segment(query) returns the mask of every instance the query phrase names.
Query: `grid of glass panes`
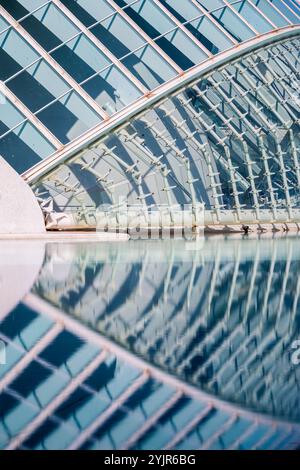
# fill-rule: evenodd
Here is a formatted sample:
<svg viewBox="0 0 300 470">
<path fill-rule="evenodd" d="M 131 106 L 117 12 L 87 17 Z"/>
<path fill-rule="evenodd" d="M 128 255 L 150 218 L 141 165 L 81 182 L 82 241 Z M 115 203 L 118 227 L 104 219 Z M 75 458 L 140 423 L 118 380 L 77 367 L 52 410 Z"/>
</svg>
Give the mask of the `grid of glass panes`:
<svg viewBox="0 0 300 470">
<path fill-rule="evenodd" d="M 39 121 L 24 117 L 22 122 L 31 121 L 27 128 L 32 130 L 24 148 L 24 141 L 14 128 L 7 127 L 6 108 L 0 107 L 4 136 L 0 142 L 0 154 L 9 160 L 20 173 L 55 152 L 60 145 L 66 145 L 100 123 L 104 117 L 114 114 L 135 101 L 147 92 L 172 79 L 178 74 L 235 45 L 250 38 L 277 28 L 300 23 L 300 8 L 295 0 L 125 0 L 52 0 L 48 1 L 38 0 L 0 0 L 0 39 L 2 64 L 0 78 L 17 99 L 14 105 L 18 108 L 19 99 Z M 49 143 L 43 132 L 45 126 L 57 139 L 58 145 Z M 10 146 L 12 141 L 18 143 L 12 153 Z M 91 106 L 87 96 L 94 102 L 96 106 Z M 46 53 L 41 55 L 39 47 Z"/>
</svg>

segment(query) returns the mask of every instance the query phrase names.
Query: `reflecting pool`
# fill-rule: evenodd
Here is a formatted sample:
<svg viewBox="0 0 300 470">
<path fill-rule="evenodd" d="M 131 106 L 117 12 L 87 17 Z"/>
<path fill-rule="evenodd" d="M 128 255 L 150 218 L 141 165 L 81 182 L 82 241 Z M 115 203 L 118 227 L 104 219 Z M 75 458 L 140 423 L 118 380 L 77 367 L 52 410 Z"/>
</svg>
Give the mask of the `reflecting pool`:
<svg viewBox="0 0 300 470">
<path fill-rule="evenodd" d="M 0 448 L 25 449 L 273 449 L 296 448 L 300 446 L 300 243 L 297 237 L 254 238 L 237 236 L 225 237 L 214 236 L 208 239 L 152 241 L 131 241 L 126 243 L 33 241 L 0 241 Z"/>
</svg>

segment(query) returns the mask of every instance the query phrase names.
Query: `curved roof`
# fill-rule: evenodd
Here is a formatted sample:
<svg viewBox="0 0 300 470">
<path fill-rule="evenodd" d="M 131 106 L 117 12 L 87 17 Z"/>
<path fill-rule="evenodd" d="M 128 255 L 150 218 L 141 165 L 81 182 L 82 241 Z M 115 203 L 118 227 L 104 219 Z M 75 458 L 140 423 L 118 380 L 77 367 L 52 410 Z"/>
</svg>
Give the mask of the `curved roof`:
<svg viewBox="0 0 300 470">
<path fill-rule="evenodd" d="M 102 122 L 110 124 L 112 119 L 149 94 L 196 67 L 227 51 L 235 51 L 238 45 L 278 30 L 289 28 L 300 23 L 300 6 L 296 0 L 247 0 L 243 1 L 209 0 L 95 0 L 20 0 L 16 1 L 0 0 L 1 73 L 3 102 L 0 107 L 1 121 L 0 153 L 20 173 L 24 172 L 58 151 L 73 144 L 80 138 L 84 141 L 85 134 Z"/>
</svg>

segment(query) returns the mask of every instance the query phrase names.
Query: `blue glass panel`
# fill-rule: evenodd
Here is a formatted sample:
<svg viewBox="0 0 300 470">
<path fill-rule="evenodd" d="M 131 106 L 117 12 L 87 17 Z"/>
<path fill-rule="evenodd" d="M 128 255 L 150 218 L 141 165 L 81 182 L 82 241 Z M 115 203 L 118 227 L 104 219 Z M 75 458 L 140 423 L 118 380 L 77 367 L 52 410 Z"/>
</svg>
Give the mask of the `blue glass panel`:
<svg viewBox="0 0 300 470">
<path fill-rule="evenodd" d="M 243 449 L 248 450 L 253 448 L 269 430 L 270 427 L 268 425 L 258 424 L 255 431 L 252 433 L 240 444 L 239 449 Z"/>
<path fill-rule="evenodd" d="M 202 411 L 205 405 L 194 400 L 190 400 L 186 398 L 181 398 L 171 409 L 165 413 L 141 440 L 138 447 L 142 449 L 160 449 L 167 445 L 176 435 L 179 432 Z"/>
<path fill-rule="evenodd" d="M 67 94 L 62 98 L 52 104 L 46 109 L 39 112 L 37 116 L 52 132 L 52 133 L 58 137 L 61 142 L 66 143 L 74 139 L 82 134 L 86 131 L 100 123 L 102 120 L 83 100 L 76 92 L 72 91 Z"/>
<path fill-rule="evenodd" d="M 53 51 L 50 55 L 79 83 L 85 81 L 92 77 L 97 73 L 111 65 L 111 62 L 85 35 L 81 34 L 79 29 L 62 13 L 53 5 L 39 9 L 34 15 L 27 18 L 22 22 L 22 26 L 39 42 L 42 47 L 48 51 Z M 114 66 L 105 75 L 106 81 L 103 75 L 99 75 L 86 85 L 86 91 L 101 105 L 107 106 L 111 105 L 112 112 L 119 110 L 139 97 L 140 93 L 134 85 Z M 116 100 L 116 94 L 120 96 L 121 100 Z"/>
<path fill-rule="evenodd" d="M 32 421 L 34 417 L 38 414 L 38 409 L 30 405 L 32 404 L 22 401 L 10 412 L 5 416 L 4 422 L 6 427 L 9 431 L 11 435 L 17 435 L 28 423 Z"/>
<path fill-rule="evenodd" d="M 59 427 L 58 423 L 51 423 L 51 427 L 50 425 L 49 428 L 52 432 L 48 436 L 44 438 L 42 442 L 32 448 L 36 450 L 40 449 L 51 450 L 63 450 L 67 448 L 75 438 L 78 434 L 78 429 L 67 424 L 61 424 Z"/>
<path fill-rule="evenodd" d="M 166 8 L 170 9 L 170 12 L 178 19 L 183 22 L 189 21 L 203 15 L 203 13 L 194 5 L 192 1 L 188 0 L 159 0 Z"/>
<path fill-rule="evenodd" d="M 260 446 L 258 446 L 257 450 L 270 450 L 272 449 L 272 445 L 278 443 L 286 437 L 286 434 L 282 432 L 282 430 L 278 431 L 274 431 L 274 433 Z"/>
<path fill-rule="evenodd" d="M 20 360 L 24 355 L 26 353 L 24 353 L 12 343 L 13 344 L 6 344 L 5 352 L 6 356 L 6 362 L 5 364 L 1 364 L 0 371 L 0 379 L 6 375 Z M 3 340 L 0 335 L 0 338 L 3 342 Z"/>
<path fill-rule="evenodd" d="M 224 2 L 221 0 L 197 0 L 198 3 L 206 9 L 204 10 L 211 11 L 220 7 L 224 7 Z"/>
<path fill-rule="evenodd" d="M 46 3 L 47 0 L 13 0 L 15 1 L 7 0 L 0 0 L 0 5 L 1 5 L 17 20 L 19 20 L 30 12 L 31 12 Z"/>
<path fill-rule="evenodd" d="M 28 350 L 34 346 L 49 329 L 51 327 L 52 323 L 48 318 L 39 316 L 33 321 L 25 328 L 20 332 L 20 338 L 24 347 Z"/>
<path fill-rule="evenodd" d="M 172 66 L 165 61 L 150 45 L 145 45 L 145 39 L 126 22 L 107 2 L 101 1 L 100 7 L 95 8 L 95 2 L 91 1 L 85 2 L 80 1 L 76 3 L 66 0 L 62 1 L 82 23 L 88 27 L 96 23 L 90 30 L 100 42 L 118 58 L 119 58 L 130 71 L 146 88 L 152 89 L 174 77 L 176 73 Z M 128 82 L 121 85 L 126 91 L 124 95 L 125 100 L 127 90 L 134 95 L 138 94 Z M 87 91 L 93 93 L 89 87 L 94 87 L 98 84 L 93 80 L 90 86 L 87 86 Z M 121 81 L 125 82 L 123 76 Z M 119 72 L 116 70 L 113 75 Z M 114 103 L 110 104 L 114 107 Z"/>
<path fill-rule="evenodd" d="M 1 63 L 0 74 L 0 80 L 4 81 L 30 64 L 38 59 L 39 55 L 21 38 L 21 36 L 12 29 L 8 30 L 0 35 L 0 59 Z"/>
<path fill-rule="evenodd" d="M 252 25 L 254 26 L 256 30 L 260 33 L 264 33 L 272 30 L 273 26 L 254 8 L 252 4 L 245 0 L 240 1 L 233 3 L 231 0 L 232 5 L 241 16 Z"/>
<path fill-rule="evenodd" d="M 299 2 L 292 0 L 283 0 L 283 1 L 298 17 L 298 24 L 300 21 L 300 6 Z"/>
<path fill-rule="evenodd" d="M 9 315 L 4 318 L 4 320 L 0 322 L 0 332 L 4 334 L 7 338 L 13 339 L 21 333 L 24 329 L 38 318 L 38 314 L 25 306 L 24 304 L 19 304 Z M 16 316 L 19 319 L 16 323 Z"/>
<path fill-rule="evenodd" d="M 146 2 L 142 1 L 136 3 L 131 7 L 126 8 L 126 13 L 150 38 L 154 40 L 161 49 L 175 62 L 183 69 L 185 70 L 196 64 L 200 63 L 207 57 L 205 53 L 191 41 L 189 37 L 180 30 L 176 30 L 177 26 L 152 0 Z M 120 7 L 125 7 L 129 0 L 115 0 Z M 189 54 L 185 54 L 188 49 Z M 169 34 L 166 33 L 172 30 Z"/>
<path fill-rule="evenodd" d="M 51 4 L 41 8 L 32 15 L 28 17 L 21 22 L 22 27 L 28 31 L 30 35 L 36 39 L 43 47 L 44 49 L 48 51 L 67 41 L 81 31 L 76 27 L 57 7 Z"/>
<path fill-rule="evenodd" d="M 26 120 L 24 115 L 5 97 L 5 99 L 3 103 L 1 103 L 0 108 L 0 116 L 1 120 L 0 131 L 0 136 L 1 136 L 7 133 L 10 129 L 14 128 L 20 123 Z"/>
<path fill-rule="evenodd" d="M 175 5 L 173 0 L 161 0 L 162 4 L 167 7 L 170 11 L 181 23 L 185 23 L 185 27 L 212 53 L 217 53 L 221 50 L 229 48 L 233 43 L 220 29 L 216 27 L 212 21 L 203 15 L 199 9 L 189 0 L 180 1 L 180 8 L 176 0 Z M 190 23 L 186 23 L 189 19 Z"/>
<path fill-rule="evenodd" d="M 227 431 L 226 431 L 217 439 L 219 440 L 214 442 L 210 449 L 216 449 L 217 447 L 221 449 L 227 449 L 234 444 L 235 441 L 244 433 L 249 429 L 252 424 L 251 422 L 244 419 L 238 418 Z"/>
<path fill-rule="evenodd" d="M 231 34 L 231 36 L 240 42 L 249 39 L 255 35 L 254 31 L 253 31 L 228 7 L 226 7 L 214 11 L 211 13 L 215 20 L 217 20 L 220 25 Z"/>
<path fill-rule="evenodd" d="M 0 32 L 7 28 L 9 26 L 5 19 L 4 18 L 0 16 Z"/>
<path fill-rule="evenodd" d="M 290 23 L 274 8 L 273 8 L 267 0 L 251 0 L 253 4 L 259 8 L 276 26 L 281 27 L 287 26 Z"/>
<path fill-rule="evenodd" d="M 55 149 L 41 133 L 32 124 L 27 121 L 19 125 L 25 118 L 7 99 L 6 102 L 0 105 L 0 135 L 5 136 L 0 139 L 0 154 L 17 172 L 21 173 L 33 166 L 43 159 L 54 153 Z M 9 132 L 12 127 L 14 127 L 13 131 Z"/>
<path fill-rule="evenodd" d="M 34 113 L 68 91 L 70 89 L 66 82 L 43 60 L 40 61 L 23 72 L 16 77 L 7 82 L 7 85 L 14 94 Z"/>
<path fill-rule="evenodd" d="M 282 0 L 270 0 L 270 2 L 274 4 L 291 22 L 295 24 L 299 24 L 300 22 L 300 20 L 298 16 L 289 8 L 288 9 L 287 3 Z"/>
<path fill-rule="evenodd" d="M 220 30 L 214 24 L 211 20 L 204 16 L 204 17 L 193 21 L 187 25 L 187 29 L 189 29 L 197 38 L 212 54 L 216 54 L 233 46 L 233 42 Z"/>
</svg>

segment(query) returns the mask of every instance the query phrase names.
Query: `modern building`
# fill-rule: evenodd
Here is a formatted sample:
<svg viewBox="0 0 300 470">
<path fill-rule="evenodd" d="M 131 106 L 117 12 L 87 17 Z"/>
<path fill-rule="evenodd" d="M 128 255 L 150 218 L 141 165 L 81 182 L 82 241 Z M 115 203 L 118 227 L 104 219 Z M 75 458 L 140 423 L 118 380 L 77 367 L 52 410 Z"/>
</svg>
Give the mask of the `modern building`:
<svg viewBox="0 0 300 470">
<path fill-rule="evenodd" d="M 176 207 L 191 206 L 193 224 L 198 225 L 198 208 L 205 204 L 205 225 L 253 223 L 297 223 L 300 219 L 299 197 L 300 165 L 299 119 L 300 115 L 299 77 L 300 31 L 300 4 L 296 0 L 16 0 L 0 0 L 1 53 L 1 119 L 0 154 L 30 185 L 43 209 L 49 226 L 64 225 L 86 227 L 115 225 L 120 201 L 133 208 L 147 226 L 150 208 L 166 207 L 161 224 L 176 224 Z"/>
<path fill-rule="evenodd" d="M 300 227 L 300 3 L 293 0 L 0 0 L 0 176 L 0 232 L 43 232 L 45 219 L 48 228 L 126 228 L 122 209 L 129 208 L 133 220 L 148 228 L 153 215 L 160 228 L 177 226 L 188 206 L 187 225 L 202 225 L 202 207 L 207 228 L 249 224 Z M 137 243 L 124 250 L 120 244 L 95 245 L 81 251 L 81 245 L 37 242 L 28 251 L 20 244 L 18 264 L 11 268 L 11 251 L 1 243 L 1 289 L 6 293 L 0 304 L 0 449 L 285 449 L 300 448 L 299 368 L 291 362 L 291 345 L 298 339 L 300 280 L 298 242 L 285 238 L 268 254 L 269 245 L 249 239 L 241 245 L 236 241 L 226 243 L 226 253 L 216 239 L 204 253 L 194 245 L 158 244 Z"/>
</svg>

